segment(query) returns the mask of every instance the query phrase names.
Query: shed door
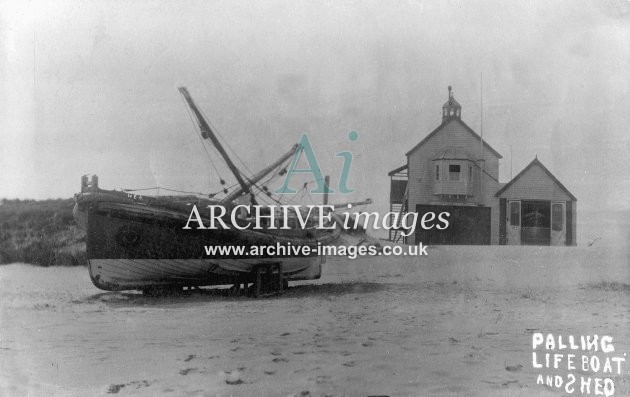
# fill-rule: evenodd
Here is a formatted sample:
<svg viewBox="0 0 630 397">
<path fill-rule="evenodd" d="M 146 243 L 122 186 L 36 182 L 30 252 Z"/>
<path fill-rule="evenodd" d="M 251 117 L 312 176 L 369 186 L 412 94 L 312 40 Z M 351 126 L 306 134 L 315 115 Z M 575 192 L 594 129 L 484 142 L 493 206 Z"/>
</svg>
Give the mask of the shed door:
<svg viewBox="0 0 630 397">
<path fill-rule="evenodd" d="M 566 237 L 565 202 L 552 202 L 551 209 L 551 239 L 550 244 L 554 246 L 560 246 L 566 244 Z"/>
<path fill-rule="evenodd" d="M 521 244 L 526 245 L 551 245 L 551 202 L 544 200 L 523 200 L 521 203 L 522 208 L 521 215 Z"/>
<path fill-rule="evenodd" d="M 506 213 L 507 220 L 506 223 L 507 244 L 512 245 L 521 245 L 521 201 L 508 201 L 508 207 Z"/>
</svg>

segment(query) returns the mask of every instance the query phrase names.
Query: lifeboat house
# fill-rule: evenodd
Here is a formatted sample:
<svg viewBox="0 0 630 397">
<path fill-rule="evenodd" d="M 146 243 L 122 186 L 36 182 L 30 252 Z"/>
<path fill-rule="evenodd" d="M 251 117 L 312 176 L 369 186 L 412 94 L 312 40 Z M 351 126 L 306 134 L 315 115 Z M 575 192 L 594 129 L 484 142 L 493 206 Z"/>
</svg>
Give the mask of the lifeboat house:
<svg viewBox="0 0 630 397">
<path fill-rule="evenodd" d="M 417 227 L 414 234 L 404 237 L 398 225 L 391 225 L 390 240 L 410 244 L 452 244 L 475 245 L 487 244 L 576 246 L 576 197 L 536 158 L 510 181 L 506 183 L 499 182 L 499 160 L 503 157 L 461 119 L 461 106 L 455 99 L 449 86 L 449 96 L 442 108 L 442 123 L 406 153 L 406 163 L 390 172 L 390 211 L 404 213 L 412 211 L 418 213 L 419 219 L 427 212 L 450 212 L 449 227 L 443 230 L 434 228 L 427 230 Z"/>
</svg>

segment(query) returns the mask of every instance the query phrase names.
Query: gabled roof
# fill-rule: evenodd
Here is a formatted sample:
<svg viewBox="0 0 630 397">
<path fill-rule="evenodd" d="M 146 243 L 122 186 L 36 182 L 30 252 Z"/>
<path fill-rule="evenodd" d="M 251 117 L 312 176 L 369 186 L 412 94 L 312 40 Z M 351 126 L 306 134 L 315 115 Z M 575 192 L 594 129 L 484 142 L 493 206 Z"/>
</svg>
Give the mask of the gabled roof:
<svg viewBox="0 0 630 397">
<path fill-rule="evenodd" d="M 495 195 L 495 197 L 498 197 L 504 192 L 526 173 L 529 169 L 536 165 L 538 165 L 554 183 L 558 185 L 564 193 L 566 193 L 573 201 L 577 201 L 577 198 L 551 173 L 536 157 L 533 161 L 528 164 L 525 168 L 510 181 L 501 188 Z"/>
<path fill-rule="evenodd" d="M 469 132 L 478 139 L 480 140 L 481 138 L 477 133 L 459 118 L 455 117 L 449 117 L 442 122 L 438 127 L 429 134 L 415 146 L 411 150 L 406 153 L 406 156 L 415 151 L 419 147 L 445 127 L 449 122 L 455 121 L 459 123 Z M 483 141 L 484 147 L 491 151 L 492 153 L 500 159 L 503 157 L 485 141 Z"/>
</svg>

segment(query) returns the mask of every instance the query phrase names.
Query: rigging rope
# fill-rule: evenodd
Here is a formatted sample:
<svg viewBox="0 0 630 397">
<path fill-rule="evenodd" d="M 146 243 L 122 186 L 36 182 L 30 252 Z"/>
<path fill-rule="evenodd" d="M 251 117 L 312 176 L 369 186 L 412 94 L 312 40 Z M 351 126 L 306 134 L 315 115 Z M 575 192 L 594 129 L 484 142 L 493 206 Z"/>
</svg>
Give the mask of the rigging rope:
<svg viewBox="0 0 630 397">
<path fill-rule="evenodd" d="M 238 160 L 245 169 L 251 176 L 252 172 L 245 163 L 239 156 L 237 152 L 230 146 L 228 141 L 221 135 L 219 131 L 216 127 L 211 121 L 211 120 L 201 108 L 199 110 L 206 120 L 206 121 L 210 126 L 217 137 L 216 139 L 221 138 L 222 143 L 227 147 Z M 246 176 L 250 175 L 244 174 L 241 170 L 237 170 L 242 174 Z"/>
<path fill-rule="evenodd" d="M 272 192 L 267 189 L 266 185 L 280 177 L 280 172 L 289 160 L 288 158 L 285 162 L 275 167 L 269 177 L 264 182 L 252 184 L 251 189 L 257 189 L 263 199 L 261 201 L 270 199 L 279 204 L 283 202 L 272 196 Z M 240 163 L 247 171 L 249 175 L 244 173 L 240 170 L 237 171 L 248 179 L 252 178 L 253 173 L 233 148 L 229 144 L 227 140 L 223 137 L 207 115 L 201 108 L 198 109 L 217 137 L 221 138 L 222 142 L 232 153 Z M 225 186 L 225 181 L 221 178 L 221 174 L 216 167 L 208 150 L 205 141 L 195 129 L 195 134 L 199 138 L 206 153 L 215 171 L 220 178 L 221 184 Z M 303 199 L 308 192 L 309 199 L 313 202 L 313 199 L 306 189 L 308 185 L 314 182 L 308 182 L 297 192 L 293 200 L 287 201 L 295 203 L 298 198 L 297 196 L 301 191 L 302 195 L 298 199 Z M 191 114 L 189 107 L 185 104 L 190 121 L 195 125 L 195 122 Z M 237 183 L 224 188 L 223 191 L 227 196 L 228 190 L 240 184 Z M 260 185 L 263 185 L 262 189 Z M 253 191 L 251 193 L 255 195 Z"/>
</svg>

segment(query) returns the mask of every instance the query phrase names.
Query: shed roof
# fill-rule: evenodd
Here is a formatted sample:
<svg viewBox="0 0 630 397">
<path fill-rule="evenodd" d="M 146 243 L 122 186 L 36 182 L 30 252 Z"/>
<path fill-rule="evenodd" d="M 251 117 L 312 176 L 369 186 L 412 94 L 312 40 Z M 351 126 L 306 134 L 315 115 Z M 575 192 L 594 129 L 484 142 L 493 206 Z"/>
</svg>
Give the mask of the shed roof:
<svg viewBox="0 0 630 397">
<path fill-rule="evenodd" d="M 403 165 L 393 170 L 388 173 L 388 176 L 393 176 L 393 175 L 406 169 L 407 169 L 408 165 L 406 164 Z"/>
<path fill-rule="evenodd" d="M 577 201 L 577 198 L 556 178 L 536 157 L 533 161 L 528 164 L 525 168 L 510 181 L 497 191 L 494 197 L 498 197 L 504 192 L 508 189 L 530 169 L 535 166 L 539 166 L 556 185 L 574 201 Z"/>
</svg>

